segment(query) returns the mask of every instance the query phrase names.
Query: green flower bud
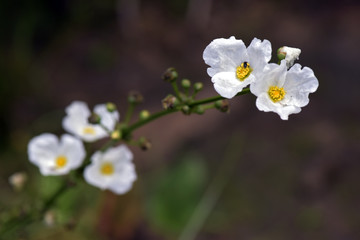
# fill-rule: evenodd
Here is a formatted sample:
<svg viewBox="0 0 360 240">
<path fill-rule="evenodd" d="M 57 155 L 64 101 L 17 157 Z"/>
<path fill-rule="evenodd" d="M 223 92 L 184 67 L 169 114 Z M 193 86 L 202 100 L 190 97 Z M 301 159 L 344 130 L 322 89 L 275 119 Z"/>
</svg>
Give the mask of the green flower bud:
<svg viewBox="0 0 360 240">
<path fill-rule="evenodd" d="M 117 129 L 113 131 L 110 136 L 112 140 L 115 140 L 116 141 L 121 139 L 122 137 L 122 132 L 118 129 Z"/>
<path fill-rule="evenodd" d="M 286 52 L 284 51 L 284 47 L 282 47 L 278 49 L 277 52 L 277 56 L 279 60 L 280 61 L 284 59 L 285 59 L 286 55 Z"/>
<path fill-rule="evenodd" d="M 113 112 L 117 110 L 117 108 L 115 104 L 111 102 L 107 102 L 109 103 L 106 103 L 106 107 L 108 112 Z"/>
<path fill-rule="evenodd" d="M 191 87 L 191 81 L 188 79 L 183 79 L 181 82 L 182 87 L 185 89 L 187 89 Z"/>
<path fill-rule="evenodd" d="M 196 106 L 194 111 L 196 111 L 194 112 L 200 115 L 204 114 L 205 110 L 203 107 L 203 106 L 198 105 L 199 106 Z"/>
<path fill-rule="evenodd" d="M 139 114 L 139 116 L 140 120 L 144 120 L 148 118 L 150 116 L 150 112 L 147 110 L 142 110 Z"/>
<path fill-rule="evenodd" d="M 137 104 L 142 103 L 143 99 L 143 96 L 137 91 L 130 91 L 129 95 L 128 96 L 128 102 L 133 104 Z"/>
<path fill-rule="evenodd" d="M 101 122 L 101 118 L 98 114 L 94 113 L 93 112 L 90 116 L 89 118 L 88 116 L 88 122 L 92 124 L 99 124 Z"/>
<path fill-rule="evenodd" d="M 172 67 L 170 68 L 169 68 L 163 73 L 162 78 L 164 81 L 169 82 L 173 82 L 177 80 L 178 76 L 178 74 L 176 70 L 174 70 L 176 69 Z"/>
<path fill-rule="evenodd" d="M 191 114 L 191 110 L 189 106 L 186 105 L 182 107 L 181 110 L 185 115 L 190 115 Z"/>
<path fill-rule="evenodd" d="M 172 109 L 176 107 L 179 103 L 178 99 L 174 96 L 170 94 L 162 100 L 162 104 L 164 109 Z"/>
<path fill-rule="evenodd" d="M 203 88 L 203 84 L 200 82 L 196 82 L 194 85 L 194 90 L 197 92 L 201 91 Z"/>
<path fill-rule="evenodd" d="M 145 151 L 151 149 L 152 145 L 150 141 L 144 137 L 140 137 L 139 141 L 139 145 L 141 149 Z"/>
<path fill-rule="evenodd" d="M 224 99 L 225 100 L 219 100 L 215 102 L 215 107 L 222 112 L 224 112 L 228 113 L 230 110 L 230 106 L 228 100 Z"/>
</svg>

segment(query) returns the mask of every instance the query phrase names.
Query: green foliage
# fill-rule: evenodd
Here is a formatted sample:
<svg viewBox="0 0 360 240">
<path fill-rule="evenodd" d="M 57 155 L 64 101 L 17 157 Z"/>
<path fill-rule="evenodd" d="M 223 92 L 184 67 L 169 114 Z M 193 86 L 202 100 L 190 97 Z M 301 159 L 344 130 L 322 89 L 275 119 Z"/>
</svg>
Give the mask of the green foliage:
<svg viewBox="0 0 360 240">
<path fill-rule="evenodd" d="M 199 201 L 204 189 L 207 177 L 207 170 L 202 159 L 195 155 L 186 155 L 174 166 L 170 169 L 163 169 L 161 172 L 157 173 L 152 184 L 153 191 L 149 197 L 147 206 L 148 218 L 161 232 L 173 233 L 177 233 L 182 229 L 189 219 Z"/>
</svg>

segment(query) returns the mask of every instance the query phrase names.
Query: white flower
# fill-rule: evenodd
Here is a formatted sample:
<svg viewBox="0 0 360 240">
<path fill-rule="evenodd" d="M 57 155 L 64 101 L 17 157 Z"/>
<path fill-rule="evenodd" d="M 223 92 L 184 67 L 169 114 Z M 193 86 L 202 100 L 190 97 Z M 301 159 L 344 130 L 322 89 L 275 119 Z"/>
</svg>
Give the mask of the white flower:
<svg viewBox="0 0 360 240">
<path fill-rule="evenodd" d="M 82 141 L 68 134 L 63 134 L 59 142 L 58 137 L 52 134 L 48 133 L 44 133 L 31 139 L 28 145 L 28 153 L 30 162 L 38 166 L 42 175 L 63 175 L 69 173 L 70 170 L 78 168 L 82 163 L 85 157 L 85 150 Z"/>
<path fill-rule="evenodd" d="M 103 190 L 108 189 L 117 194 L 123 194 L 127 192 L 131 189 L 133 183 L 137 178 L 134 164 L 132 163 L 133 155 L 131 151 L 124 145 L 119 145 L 121 146 L 110 148 L 104 152 L 99 151 L 95 152 L 91 159 L 91 164 L 87 166 L 84 172 L 84 177 L 87 182 L 92 185 L 98 187 Z"/>
<path fill-rule="evenodd" d="M 242 40 L 238 40 L 231 36 L 229 39 L 219 38 L 212 41 L 204 50 L 203 56 L 205 63 L 210 66 L 207 70 L 208 75 L 212 78 L 215 90 L 223 97 L 228 98 L 232 98 L 245 87 L 249 84 L 255 81 L 259 74 L 261 74 L 271 58 L 271 43 L 267 40 L 262 41 L 256 38 L 254 38 L 247 49 Z"/>
<path fill-rule="evenodd" d="M 285 59 L 287 67 L 289 68 L 294 65 L 295 60 L 298 60 L 299 58 L 300 53 L 301 55 L 301 50 L 298 48 L 294 48 L 285 46 L 278 49 L 278 55 L 280 54 L 285 55 Z"/>
<path fill-rule="evenodd" d="M 103 127 L 110 131 L 113 131 L 119 118 L 119 114 L 117 111 L 109 112 L 106 107 L 106 104 L 102 104 L 94 106 L 94 112 L 100 116 L 102 126 L 89 123 L 88 118 L 91 114 L 91 113 L 86 103 L 79 101 L 75 101 L 66 108 L 67 117 L 66 115 L 62 123 L 65 130 L 75 135 L 88 142 L 92 142 L 108 136 L 110 135 L 108 133 Z"/>
<path fill-rule="evenodd" d="M 269 68 L 265 71 L 261 81 L 257 81 L 250 85 L 250 89 L 253 94 L 257 96 L 256 105 L 259 110 L 267 112 L 271 111 L 278 113 L 283 120 L 287 120 L 289 115 L 295 113 L 299 113 L 302 107 L 306 106 L 309 102 L 308 94 L 314 92 L 317 90 L 319 83 L 312 70 L 306 66 L 301 70 L 301 65 L 296 64 L 287 72 L 286 61 L 282 60 L 280 65 L 274 64 L 269 64 Z"/>
<path fill-rule="evenodd" d="M 13 174 L 9 177 L 9 182 L 12 187 L 17 191 L 21 191 L 23 189 L 24 185 L 28 178 L 26 173 L 24 172 L 17 172 Z"/>
</svg>

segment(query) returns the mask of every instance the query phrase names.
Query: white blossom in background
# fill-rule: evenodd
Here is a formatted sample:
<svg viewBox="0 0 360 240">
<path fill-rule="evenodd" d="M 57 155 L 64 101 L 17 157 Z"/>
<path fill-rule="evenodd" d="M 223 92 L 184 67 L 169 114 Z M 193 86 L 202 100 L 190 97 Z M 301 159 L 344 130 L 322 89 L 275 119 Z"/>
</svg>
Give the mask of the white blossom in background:
<svg viewBox="0 0 360 240">
<path fill-rule="evenodd" d="M 271 43 L 267 40 L 262 41 L 256 38 L 253 39 L 251 43 L 247 48 L 242 40 L 238 40 L 231 36 L 229 39 L 219 38 L 212 41 L 205 49 L 203 53 L 203 58 L 206 64 L 210 66 L 207 70 L 208 75 L 210 76 L 216 90 L 222 97 L 229 98 L 233 97 L 245 87 L 255 81 L 261 74 L 271 58 L 271 51 L 272 53 Z"/>
<path fill-rule="evenodd" d="M 31 139 L 28 145 L 28 153 L 30 162 L 38 166 L 42 175 L 63 175 L 69 173 L 73 169 L 80 167 L 86 155 L 84 147 L 82 141 L 77 138 L 67 134 L 62 135 L 59 141 L 57 136 L 49 133 L 45 133 Z"/>
<path fill-rule="evenodd" d="M 99 151 L 95 152 L 91 159 L 91 164 L 86 167 L 84 173 L 84 177 L 86 181 L 90 184 L 95 186 L 103 190 L 107 189 L 117 194 L 123 194 L 127 192 L 131 189 L 133 182 L 136 180 L 137 176 L 135 171 L 135 167 L 132 161 L 133 155 L 126 145 L 121 145 L 116 147 L 110 148 L 104 152 Z"/>
<path fill-rule="evenodd" d="M 109 112 L 106 107 L 106 104 L 99 104 L 94 107 L 94 112 L 100 116 L 101 120 L 100 124 L 93 124 L 89 123 L 88 118 L 90 117 L 91 113 L 86 103 L 81 101 L 73 101 L 66 109 L 66 115 L 62 123 L 65 130 L 77 136 L 83 140 L 87 142 L 92 142 L 100 139 L 109 136 L 109 134 L 106 130 L 110 131 L 110 132 L 114 130 L 117 123 L 119 119 L 119 114 L 116 110 L 112 112 Z M 106 129 L 105 131 L 104 126 Z"/>
<path fill-rule="evenodd" d="M 278 57 L 280 53 L 280 55 L 285 56 L 285 59 L 287 67 L 289 68 L 294 65 L 295 60 L 298 60 L 299 58 L 300 53 L 301 55 L 301 50 L 298 48 L 294 48 L 285 46 L 278 49 Z"/>
<path fill-rule="evenodd" d="M 21 191 L 23 189 L 24 185 L 28 178 L 26 173 L 24 172 L 17 172 L 13 174 L 9 177 L 9 182 L 12 187 L 17 191 Z"/>
<path fill-rule="evenodd" d="M 253 94 L 257 96 L 256 105 L 259 110 L 267 112 L 271 111 L 277 113 L 283 120 L 287 120 L 290 114 L 299 113 L 302 107 L 306 106 L 309 102 L 309 94 L 314 92 L 317 90 L 319 83 L 312 70 L 307 67 L 301 68 L 301 65 L 296 64 L 287 71 L 286 61 L 282 60 L 280 65 L 274 64 L 269 64 L 269 68 L 265 71 L 261 81 L 257 81 L 250 85 L 250 89 Z"/>
</svg>

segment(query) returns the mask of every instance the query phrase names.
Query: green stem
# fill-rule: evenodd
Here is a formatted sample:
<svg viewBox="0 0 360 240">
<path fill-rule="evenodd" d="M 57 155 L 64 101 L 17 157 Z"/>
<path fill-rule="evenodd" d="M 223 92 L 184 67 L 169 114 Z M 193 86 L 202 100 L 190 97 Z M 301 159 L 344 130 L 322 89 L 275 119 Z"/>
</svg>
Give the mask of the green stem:
<svg viewBox="0 0 360 240">
<path fill-rule="evenodd" d="M 196 101 L 190 104 L 189 103 L 189 107 L 194 107 L 192 106 L 200 105 L 208 103 L 214 102 L 218 100 L 227 99 L 221 96 L 215 96 L 213 97 L 212 97 Z M 235 95 L 236 96 L 244 95 L 245 94 L 250 93 L 250 89 L 248 88 L 243 89 L 242 91 Z"/>
<path fill-rule="evenodd" d="M 124 123 L 127 125 L 130 121 L 131 118 L 136 104 L 134 103 L 129 103 L 129 104 L 125 117 Z"/>
<path fill-rule="evenodd" d="M 172 113 L 179 111 L 180 110 L 176 109 L 177 108 L 173 109 L 163 110 L 153 114 L 147 118 L 143 120 L 140 120 L 137 122 L 128 127 L 126 130 L 127 133 L 130 133 L 136 129 L 156 119 L 166 115 Z"/>
<path fill-rule="evenodd" d="M 126 133 L 130 133 L 136 129 L 152 121 L 165 115 L 179 111 L 182 107 L 178 108 L 165 110 L 160 111 L 148 117 L 147 119 L 141 120 L 131 125 L 127 128 L 125 129 Z M 216 97 L 212 97 L 201 100 L 196 101 L 188 105 L 190 107 L 194 107 L 198 105 L 201 105 L 217 101 L 218 100 L 225 99 L 224 97 L 218 96 L 214 96 Z M 246 88 L 242 90 L 244 91 L 239 92 L 236 96 L 238 96 L 246 94 L 250 92 L 250 88 Z"/>
<path fill-rule="evenodd" d="M 177 85 L 176 81 L 172 81 L 174 82 L 171 82 L 171 84 L 175 93 L 176 97 L 181 101 L 182 101 L 182 99 L 180 95 L 180 92 Z"/>
</svg>

